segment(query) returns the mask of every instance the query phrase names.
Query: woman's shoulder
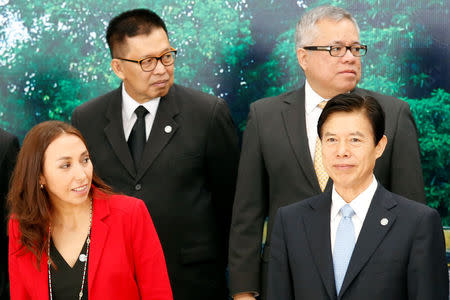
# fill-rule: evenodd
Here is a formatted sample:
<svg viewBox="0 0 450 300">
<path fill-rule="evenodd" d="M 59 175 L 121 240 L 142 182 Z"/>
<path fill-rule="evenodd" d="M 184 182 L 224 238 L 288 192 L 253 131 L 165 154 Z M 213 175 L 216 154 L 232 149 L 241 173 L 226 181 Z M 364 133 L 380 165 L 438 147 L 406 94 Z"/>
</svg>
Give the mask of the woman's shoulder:
<svg viewBox="0 0 450 300">
<path fill-rule="evenodd" d="M 9 218 L 8 223 L 8 235 L 16 238 L 19 237 L 19 221 L 15 215 L 11 215 Z"/>
<path fill-rule="evenodd" d="M 94 194 L 94 203 L 96 202 L 97 205 L 93 205 L 99 209 L 104 211 L 108 211 L 112 214 L 122 213 L 125 214 L 135 214 L 140 211 L 147 208 L 146 207 L 143 201 L 137 198 L 121 194 L 106 194 L 98 190 L 96 190 Z"/>
<path fill-rule="evenodd" d="M 144 202 L 140 199 L 134 197 L 121 194 L 111 194 L 109 198 L 109 202 L 111 209 L 121 209 L 127 211 L 132 211 L 139 207 L 145 207 L 145 206 Z"/>
</svg>

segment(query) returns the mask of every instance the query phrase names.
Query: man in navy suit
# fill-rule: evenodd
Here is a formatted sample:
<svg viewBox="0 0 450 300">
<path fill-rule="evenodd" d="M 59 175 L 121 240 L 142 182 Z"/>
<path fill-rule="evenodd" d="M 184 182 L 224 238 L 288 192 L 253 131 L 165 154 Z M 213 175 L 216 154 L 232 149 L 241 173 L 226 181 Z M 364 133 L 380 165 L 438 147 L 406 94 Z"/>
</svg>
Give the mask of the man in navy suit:
<svg viewBox="0 0 450 300">
<path fill-rule="evenodd" d="M 439 214 L 433 209 L 390 192 L 378 183 L 373 173 L 376 160 L 382 155 L 387 143 L 384 133 L 384 112 L 374 97 L 351 94 L 341 94 L 328 101 L 319 118 L 317 129 L 322 146 L 322 163 L 333 182 L 332 188 L 324 193 L 282 208 L 278 210 L 272 234 L 271 254 L 268 276 L 268 299 L 274 300 L 305 299 L 381 299 L 385 300 L 420 299 L 447 300 L 449 292 L 444 240 Z"/>
</svg>

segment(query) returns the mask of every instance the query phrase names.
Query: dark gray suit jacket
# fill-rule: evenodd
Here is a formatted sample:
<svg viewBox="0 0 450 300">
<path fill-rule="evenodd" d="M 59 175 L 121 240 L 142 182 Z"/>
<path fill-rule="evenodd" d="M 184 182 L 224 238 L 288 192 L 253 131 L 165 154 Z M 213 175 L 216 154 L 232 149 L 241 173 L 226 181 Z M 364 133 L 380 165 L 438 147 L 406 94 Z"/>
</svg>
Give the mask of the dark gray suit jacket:
<svg viewBox="0 0 450 300">
<path fill-rule="evenodd" d="M 124 135 L 121 109 L 122 101 L 121 88 L 85 103 L 74 110 L 71 121 L 82 133 L 86 139 L 96 173 L 117 191 L 142 199 L 146 203 L 158 233 L 164 252 L 175 300 L 190 299 L 226 299 L 226 290 L 225 269 L 227 262 L 227 245 L 239 154 L 237 134 L 226 103 L 221 99 L 190 89 L 175 84 L 166 96 L 161 98 L 151 132 L 145 147 L 142 162 L 136 171 Z M 165 126 L 171 126 L 171 131 L 166 133 Z"/>
<path fill-rule="evenodd" d="M 435 210 L 392 193 L 379 185 L 371 203 L 353 252 L 339 296 L 336 294 L 330 238 L 330 221 L 331 191 L 279 209 L 272 234 L 271 255 L 269 266 L 267 300 L 289 300 L 300 299 L 329 300 L 341 299 L 349 300 L 372 299 L 395 300 L 418 299 L 448 300 L 449 290 L 444 238 L 439 215 Z M 385 217 L 389 222 L 383 226 L 380 221 Z"/>
<path fill-rule="evenodd" d="M 275 214 L 278 208 L 321 193 L 320 187 L 314 170 L 307 139 L 305 116 L 305 93 L 303 88 L 274 97 L 260 100 L 252 103 L 243 140 L 230 236 L 229 264 L 230 272 L 230 288 L 232 294 L 247 291 L 257 291 L 264 295 L 266 274 L 270 248 L 270 235 Z M 354 92 L 361 95 L 370 95 L 379 101 L 386 114 L 386 134 L 388 142 L 383 156 L 377 160 L 374 172 L 376 177 L 388 190 L 414 200 L 425 203 L 424 189 L 418 142 L 415 123 L 407 103 L 396 98 L 357 88 Z M 265 218 L 268 217 L 268 239 L 262 255 L 261 250 L 262 229 Z M 327 187 L 331 187 L 331 179 Z"/>
<path fill-rule="evenodd" d="M 5 203 L 6 205 L 6 198 L 8 191 L 10 176 L 15 165 L 17 154 L 19 150 L 19 143 L 17 137 L 1 129 L 0 130 L 0 210 L 0 243 L 1 247 L 0 252 L 0 299 L 8 298 L 7 282 L 8 274 L 8 239 L 6 233 L 6 219 L 7 213 Z"/>
</svg>

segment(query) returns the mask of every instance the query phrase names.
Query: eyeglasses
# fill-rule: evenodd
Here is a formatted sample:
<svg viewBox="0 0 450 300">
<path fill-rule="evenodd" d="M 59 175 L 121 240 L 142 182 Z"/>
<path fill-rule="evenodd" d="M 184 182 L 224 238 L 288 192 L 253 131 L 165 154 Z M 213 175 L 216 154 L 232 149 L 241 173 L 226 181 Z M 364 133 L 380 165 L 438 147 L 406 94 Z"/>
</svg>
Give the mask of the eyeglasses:
<svg viewBox="0 0 450 300">
<path fill-rule="evenodd" d="M 158 60 L 165 66 L 169 66 L 173 64 L 175 60 L 176 56 L 177 50 L 171 47 L 170 50 L 165 52 L 159 56 L 155 57 L 146 57 L 142 59 L 138 60 L 134 60 L 122 58 L 117 58 L 117 59 L 130 62 L 138 63 L 141 67 L 141 69 L 145 72 L 150 72 L 154 70 L 156 68 Z"/>
<path fill-rule="evenodd" d="M 336 57 L 342 57 L 346 54 L 347 50 L 350 50 L 351 54 L 356 57 L 360 57 L 365 55 L 367 52 L 367 46 L 365 45 L 355 45 L 347 46 L 338 45 L 334 46 L 306 46 L 302 48 L 306 50 L 319 51 L 328 51 L 331 56 Z"/>
</svg>

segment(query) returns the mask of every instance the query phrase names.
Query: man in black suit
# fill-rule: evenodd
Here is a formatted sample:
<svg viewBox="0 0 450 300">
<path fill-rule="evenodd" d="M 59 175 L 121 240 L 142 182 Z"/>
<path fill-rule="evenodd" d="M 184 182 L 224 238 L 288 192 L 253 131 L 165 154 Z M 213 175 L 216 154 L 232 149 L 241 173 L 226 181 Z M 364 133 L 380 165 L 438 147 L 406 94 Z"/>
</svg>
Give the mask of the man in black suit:
<svg viewBox="0 0 450 300">
<path fill-rule="evenodd" d="M 388 141 L 384 156 L 377 161 L 374 172 L 381 184 L 391 191 L 413 200 L 425 203 L 424 189 L 416 127 L 407 103 L 393 97 L 382 95 L 355 87 L 361 76 L 361 58 L 368 48 L 359 41 L 359 30 L 353 17 L 346 11 L 340 8 L 329 6 L 321 6 L 311 10 L 304 15 L 297 25 L 296 34 L 296 44 L 298 61 L 306 76 L 306 82 L 302 88 L 274 97 L 257 101 L 251 105 L 248 121 L 243 140 L 230 235 L 229 261 L 230 277 L 230 290 L 235 299 L 253 299 L 258 294 L 264 299 L 268 261 L 271 245 L 270 235 L 275 214 L 279 207 L 314 196 L 330 188 L 331 182 L 325 174 L 318 176 L 316 170 L 320 169 L 320 155 L 318 154 L 316 125 L 321 111 L 320 105 L 337 94 L 350 92 L 360 95 L 370 95 L 377 99 L 386 112 L 386 134 Z M 267 240 L 262 252 L 261 248 L 264 223 L 267 217 Z"/>
<path fill-rule="evenodd" d="M 0 214 L 1 218 L 0 223 L 0 243 L 1 247 L 0 258 L 0 299 L 9 299 L 8 280 L 8 240 L 6 232 L 6 218 L 7 214 L 6 209 L 6 197 L 8 192 L 10 176 L 13 170 L 15 163 L 17 154 L 19 150 L 19 143 L 17 137 L 1 129 L 0 130 L 0 202 Z"/>
<path fill-rule="evenodd" d="M 79 128 L 86 139 L 96 173 L 117 191 L 143 199 L 152 216 L 163 248 L 175 300 L 206 299 L 226 299 L 228 294 L 226 284 L 227 247 L 239 152 L 237 134 L 226 103 L 221 99 L 178 85 L 174 83 L 174 63 L 176 51 L 169 43 L 166 26 L 161 18 L 151 11 L 142 9 L 125 12 L 114 18 L 109 25 L 106 34 L 112 57 L 111 66 L 116 75 L 123 81 L 121 87 L 107 94 L 87 102 L 75 109 L 72 116 L 72 123 Z"/>
<path fill-rule="evenodd" d="M 370 96 L 361 97 L 354 94 L 341 94 L 328 101 L 318 121 L 317 131 L 321 140 L 323 164 L 333 182 L 332 189 L 313 197 L 279 209 L 275 221 L 272 238 L 268 278 L 268 300 L 321 299 L 345 299 L 349 300 L 370 299 L 396 300 L 419 299 L 447 300 L 449 291 L 444 238 L 439 215 L 436 210 L 388 191 L 378 183 L 373 173 L 376 160 L 382 155 L 387 143 L 384 133 L 384 113 L 378 102 Z"/>
</svg>

